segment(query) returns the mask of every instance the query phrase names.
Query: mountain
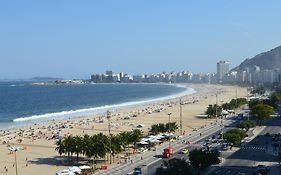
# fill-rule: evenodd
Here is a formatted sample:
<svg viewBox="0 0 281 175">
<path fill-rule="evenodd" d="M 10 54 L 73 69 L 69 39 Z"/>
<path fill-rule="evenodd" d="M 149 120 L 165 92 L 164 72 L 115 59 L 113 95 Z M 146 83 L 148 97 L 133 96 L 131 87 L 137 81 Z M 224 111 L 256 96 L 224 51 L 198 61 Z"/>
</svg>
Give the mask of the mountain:
<svg viewBox="0 0 281 175">
<path fill-rule="evenodd" d="M 240 65 L 233 69 L 235 71 L 242 71 L 246 69 L 247 68 L 252 68 L 255 66 L 259 66 L 261 70 L 268 69 L 273 69 L 280 68 L 281 70 L 281 46 L 279 46 L 269 51 L 261 53 L 250 59 L 249 58 L 242 62 Z"/>
</svg>

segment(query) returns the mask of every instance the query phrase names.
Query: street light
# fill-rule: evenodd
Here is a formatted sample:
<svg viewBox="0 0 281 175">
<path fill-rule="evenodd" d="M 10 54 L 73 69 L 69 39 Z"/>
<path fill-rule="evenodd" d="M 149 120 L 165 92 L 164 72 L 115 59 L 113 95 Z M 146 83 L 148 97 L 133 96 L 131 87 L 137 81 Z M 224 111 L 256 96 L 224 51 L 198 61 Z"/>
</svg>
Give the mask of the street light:
<svg viewBox="0 0 281 175">
<path fill-rule="evenodd" d="M 249 101 L 250 103 L 249 98 L 249 87 L 247 87 L 247 98 L 248 110 L 249 108 Z M 249 115 L 251 114 L 248 114 L 247 120 L 249 120 L 250 115 L 249 117 Z"/>
<path fill-rule="evenodd" d="M 218 122 L 217 118 L 218 118 L 217 112 L 218 104 L 218 94 L 216 92 L 216 106 L 215 110 L 216 118 L 216 124 Z"/>
<path fill-rule="evenodd" d="M 16 175 L 18 175 L 18 171 L 17 162 L 17 154 L 16 154 L 19 149 L 14 147 L 10 147 L 9 150 L 13 152 L 15 157 L 14 156 L 15 160 L 15 163 Z"/>
<path fill-rule="evenodd" d="M 171 146 L 171 132 L 170 119 L 171 113 L 168 113 L 169 119 L 169 124 L 168 122 L 169 128 L 169 149 Z"/>
<path fill-rule="evenodd" d="M 111 140 L 111 123 L 110 118 L 111 120 L 111 115 L 110 111 L 107 111 L 108 126 L 109 136 L 109 141 L 110 155 L 110 164 L 112 164 L 112 148 L 111 143 L 112 145 Z"/>
<path fill-rule="evenodd" d="M 182 128 L 182 124 L 183 126 L 182 121 L 182 100 L 180 97 L 180 105 L 179 103 L 180 107 L 180 135 L 183 135 Z"/>
</svg>

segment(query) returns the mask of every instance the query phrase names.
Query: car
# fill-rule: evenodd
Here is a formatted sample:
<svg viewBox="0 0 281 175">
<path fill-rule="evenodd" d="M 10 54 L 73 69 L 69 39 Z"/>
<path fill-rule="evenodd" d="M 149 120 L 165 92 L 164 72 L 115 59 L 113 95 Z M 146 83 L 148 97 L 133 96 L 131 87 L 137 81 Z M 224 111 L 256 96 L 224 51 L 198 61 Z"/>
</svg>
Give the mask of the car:
<svg viewBox="0 0 281 175">
<path fill-rule="evenodd" d="M 207 139 L 206 140 L 207 142 L 212 140 L 212 138 L 210 137 Z"/>
<path fill-rule="evenodd" d="M 215 139 L 214 140 L 213 138 L 212 143 L 218 143 L 219 140 Z"/>
<path fill-rule="evenodd" d="M 180 152 L 183 154 L 188 154 L 189 153 L 188 149 L 184 149 Z"/>
</svg>

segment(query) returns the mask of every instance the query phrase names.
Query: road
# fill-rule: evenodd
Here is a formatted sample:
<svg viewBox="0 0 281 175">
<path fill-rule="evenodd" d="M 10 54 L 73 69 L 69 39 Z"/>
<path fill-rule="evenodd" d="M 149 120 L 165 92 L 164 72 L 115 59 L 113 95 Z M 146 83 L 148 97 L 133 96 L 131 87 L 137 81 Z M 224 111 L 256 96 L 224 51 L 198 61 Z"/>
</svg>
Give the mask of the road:
<svg viewBox="0 0 281 175">
<path fill-rule="evenodd" d="M 256 170 L 256 166 L 261 165 L 269 166 L 271 170 L 268 174 L 272 174 L 276 175 L 281 174 L 277 164 L 277 158 L 276 153 L 276 148 L 272 146 L 272 142 L 271 137 L 267 134 L 272 135 L 281 133 L 281 118 L 274 118 L 265 122 L 265 127 L 255 138 L 240 149 L 235 151 L 222 152 L 222 157 L 226 158 L 223 164 L 222 167 L 218 167 L 211 173 L 208 175 L 214 175 L 237 174 L 239 170 L 247 174 L 253 174 Z"/>
<path fill-rule="evenodd" d="M 114 165 L 107 170 L 100 171 L 94 174 L 101 175 L 125 175 L 133 172 L 133 169 L 138 166 L 147 165 L 148 167 L 149 174 L 151 174 L 153 170 L 152 169 L 157 166 L 162 159 L 161 157 L 163 149 L 168 147 L 168 142 L 165 142 L 158 147 L 156 151 L 149 151 L 141 154 L 135 155 L 131 157 L 132 163 L 130 160 L 126 163 L 118 164 L 119 165 Z M 195 143 L 205 138 L 209 137 L 220 130 L 221 128 L 220 123 L 215 123 L 200 129 L 191 133 L 190 135 L 186 135 L 182 137 L 178 140 L 174 142 L 170 145 L 174 148 L 175 152 L 179 151 L 184 148 L 188 146 L 182 142 L 185 141 L 190 141 L 191 143 Z M 229 120 L 225 120 L 224 125 L 227 126 L 231 126 L 236 120 L 227 119 Z M 200 133 L 202 134 L 200 137 Z"/>
</svg>

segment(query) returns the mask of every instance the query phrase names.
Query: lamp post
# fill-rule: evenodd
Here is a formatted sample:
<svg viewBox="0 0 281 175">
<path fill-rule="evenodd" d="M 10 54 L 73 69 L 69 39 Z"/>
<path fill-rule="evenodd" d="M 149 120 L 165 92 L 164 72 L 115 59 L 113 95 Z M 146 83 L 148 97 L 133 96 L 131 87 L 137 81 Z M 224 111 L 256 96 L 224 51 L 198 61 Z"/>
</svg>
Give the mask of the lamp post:
<svg viewBox="0 0 281 175">
<path fill-rule="evenodd" d="M 18 149 L 14 147 L 10 147 L 9 150 L 14 153 L 15 165 L 16 175 L 18 175 L 18 171 L 17 160 L 17 153 Z"/>
<path fill-rule="evenodd" d="M 218 118 L 217 114 L 218 100 L 218 94 L 216 92 L 216 106 L 215 110 L 216 118 L 216 123 L 217 121 L 217 116 Z"/>
<path fill-rule="evenodd" d="M 249 108 L 249 87 L 247 87 L 247 98 L 248 110 Z M 250 114 L 248 112 L 247 120 L 249 120 Z"/>
<path fill-rule="evenodd" d="M 171 132 L 170 119 L 171 113 L 168 113 L 169 119 L 169 124 L 168 122 L 169 128 L 169 149 L 171 146 Z"/>
<path fill-rule="evenodd" d="M 111 115 L 110 111 L 107 111 L 108 126 L 109 136 L 109 142 L 110 156 L 110 164 L 112 164 L 112 146 L 111 143 L 112 145 L 111 140 L 111 123 L 110 118 L 111 120 Z"/>
<path fill-rule="evenodd" d="M 235 99 L 236 107 L 238 107 L 237 104 L 238 104 L 237 101 L 237 87 L 236 85 L 235 94 Z"/>
<path fill-rule="evenodd" d="M 15 165 L 16 171 L 16 175 L 18 175 L 18 171 L 17 162 L 17 156 L 16 152 L 17 154 L 17 150 L 16 148 L 14 152 L 15 156 Z"/>
<path fill-rule="evenodd" d="M 180 97 L 180 105 L 179 103 L 180 107 L 180 135 L 183 135 L 182 128 L 182 100 Z"/>
</svg>

